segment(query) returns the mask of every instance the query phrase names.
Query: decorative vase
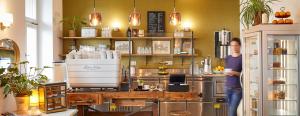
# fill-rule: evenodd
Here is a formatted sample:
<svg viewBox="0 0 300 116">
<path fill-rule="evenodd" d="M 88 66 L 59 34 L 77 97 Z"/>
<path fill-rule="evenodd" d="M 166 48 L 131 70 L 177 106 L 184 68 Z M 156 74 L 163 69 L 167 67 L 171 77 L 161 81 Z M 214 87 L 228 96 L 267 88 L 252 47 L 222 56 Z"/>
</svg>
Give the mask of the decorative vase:
<svg viewBox="0 0 300 116">
<path fill-rule="evenodd" d="M 3 91 L 4 88 L 2 87 L 0 87 L 0 114 L 8 112 L 12 112 L 16 111 L 17 107 L 16 109 L 16 105 L 15 96 L 14 98 L 13 94 L 6 95 L 8 96 L 6 97 L 4 96 Z"/>
<path fill-rule="evenodd" d="M 262 23 L 262 14 L 263 13 L 259 12 L 255 14 L 253 26 L 254 26 L 258 25 Z"/>
<path fill-rule="evenodd" d="M 263 13 L 262 16 L 262 24 L 267 24 L 269 22 L 269 18 L 267 14 L 265 13 Z"/>
<path fill-rule="evenodd" d="M 17 109 L 17 113 L 20 114 L 26 114 L 29 108 L 29 96 L 19 96 L 15 97 L 16 99 Z"/>
<path fill-rule="evenodd" d="M 69 30 L 69 37 L 76 37 L 76 31 L 74 30 Z"/>
</svg>

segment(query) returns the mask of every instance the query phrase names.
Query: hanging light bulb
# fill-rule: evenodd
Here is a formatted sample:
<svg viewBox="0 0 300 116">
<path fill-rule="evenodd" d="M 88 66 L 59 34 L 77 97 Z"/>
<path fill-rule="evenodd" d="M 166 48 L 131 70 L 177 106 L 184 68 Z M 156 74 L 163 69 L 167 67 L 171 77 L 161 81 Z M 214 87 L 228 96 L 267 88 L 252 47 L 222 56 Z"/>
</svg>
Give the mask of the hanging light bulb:
<svg viewBox="0 0 300 116">
<path fill-rule="evenodd" d="M 172 12 L 169 16 L 169 20 L 170 24 L 175 26 L 181 23 L 181 14 L 180 13 L 176 11 L 175 4 L 175 0 L 174 1 L 174 8 Z"/>
<path fill-rule="evenodd" d="M 101 24 L 102 18 L 100 13 L 98 12 L 96 12 L 95 7 L 95 0 L 94 1 L 94 8 L 93 12 L 89 15 L 89 18 L 90 26 L 99 26 L 97 25 Z"/>
<path fill-rule="evenodd" d="M 134 1 L 134 8 L 133 12 L 129 15 L 129 24 L 133 26 L 139 26 L 141 23 L 141 14 L 140 13 L 136 11 L 135 4 L 135 0 Z"/>
</svg>

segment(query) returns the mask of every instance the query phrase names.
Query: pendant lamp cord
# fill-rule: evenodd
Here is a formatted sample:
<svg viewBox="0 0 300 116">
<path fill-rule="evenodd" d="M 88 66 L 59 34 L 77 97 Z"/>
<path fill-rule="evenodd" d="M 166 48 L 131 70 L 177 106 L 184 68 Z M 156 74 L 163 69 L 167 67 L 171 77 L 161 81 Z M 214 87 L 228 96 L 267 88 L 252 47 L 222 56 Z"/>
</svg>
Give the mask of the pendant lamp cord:
<svg viewBox="0 0 300 116">
<path fill-rule="evenodd" d="M 95 9 L 95 0 L 94 1 L 94 11 Z"/>
<path fill-rule="evenodd" d="M 176 6 L 175 5 L 175 0 L 173 0 L 174 10 Z"/>
<path fill-rule="evenodd" d="M 134 1 L 134 9 L 136 5 L 135 0 Z"/>
</svg>

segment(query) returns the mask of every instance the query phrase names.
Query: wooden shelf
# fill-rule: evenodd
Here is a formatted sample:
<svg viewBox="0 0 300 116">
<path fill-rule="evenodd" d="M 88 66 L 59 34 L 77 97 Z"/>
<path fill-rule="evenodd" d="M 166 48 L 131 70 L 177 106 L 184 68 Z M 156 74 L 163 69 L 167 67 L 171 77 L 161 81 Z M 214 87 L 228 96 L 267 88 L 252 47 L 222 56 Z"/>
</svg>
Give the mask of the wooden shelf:
<svg viewBox="0 0 300 116">
<path fill-rule="evenodd" d="M 106 40 L 124 40 L 124 41 L 128 40 L 128 37 L 60 37 L 60 39 L 67 40 L 87 40 L 91 39 Z M 131 37 L 132 40 L 165 40 L 180 39 L 193 39 L 190 37 Z"/>
<path fill-rule="evenodd" d="M 13 49 L 5 48 L 4 47 L 0 47 L 0 50 L 11 51 L 15 51 Z"/>
<path fill-rule="evenodd" d="M 192 57 L 192 54 L 133 54 L 130 56 L 137 57 L 141 56 L 141 57 L 145 56 L 149 56 L 164 57 Z M 122 57 L 127 57 L 130 55 L 128 54 L 121 54 Z M 65 55 L 67 54 L 61 54 L 58 56 L 63 57 L 67 56 Z M 199 55 L 198 54 L 194 54 L 195 57 Z"/>
<path fill-rule="evenodd" d="M 177 57 L 192 57 L 192 54 L 133 54 L 130 56 L 159 56 L 157 57 L 162 56 Z M 129 56 L 129 54 L 122 54 L 122 56 Z M 196 54 L 194 54 L 194 56 L 199 56 Z"/>
</svg>

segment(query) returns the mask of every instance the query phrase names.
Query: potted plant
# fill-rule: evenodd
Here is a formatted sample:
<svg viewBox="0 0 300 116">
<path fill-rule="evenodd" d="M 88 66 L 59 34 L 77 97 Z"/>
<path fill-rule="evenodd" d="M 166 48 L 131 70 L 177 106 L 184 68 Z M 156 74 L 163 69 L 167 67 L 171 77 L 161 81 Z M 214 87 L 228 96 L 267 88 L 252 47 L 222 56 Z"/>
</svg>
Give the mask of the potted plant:
<svg viewBox="0 0 300 116">
<path fill-rule="evenodd" d="M 86 21 L 84 21 L 86 20 L 77 16 L 72 16 L 74 17 L 68 18 L 68 17 L 64 19 L 61 21 L 59 22 L 66 24 L 65 27 L 66 25 L 68 29 L 68 33 L 69 37 L 76 37 L 76 32 L 83 26 L 87 25 Z"/>
<path fill-rule="evenodd" d="M 29 104 L 29 97 L 32 93 L 32 90 L 37 88 L 39 84 L 44 83 L 48 80 L 46 76 L 42 74 L 45 68 L 51 68 L 49 67 L 38 68 L 34 67 L 30 67 L 30 70 L 27 74 L 26 70 L 27 64 L 29 63 L 28 61 L 24 61 L 17 64 L 15 63 L 11 64 L 10 67 L 4 70 L 2 69 L 0 70 L 1 76 L 0 80 L 1 82 L 1 87 L 4 87 L 3 94 L 6 96 L 12 93 L 15 95 L 17 107 L 17 112 L 20 113 L 24 113 L 28 110 Z"/>
<path fill-rule="evenodd" d="M 141 90 L 143 89 L 144 81 L 142 79 L 138 79 L 137 81 L 138 85 L 138 89 Z"/>
<path fill-rule="evenodd" d="M 240 6 L 242 8 L 241 13 L 241 21 L 243 25 L 247 28 L 249 28 L 249 26 L 253 25 L 253 26 L 261 24 L 262 20 L 262 14 L 264 14 L 265 13 L 268 17 L 273 12 L 272 7 L 271 9 L 270 4 L 273 4 L 274 1 L 279 1 L 277 0 L 246 0 L 242 2 Z"/>
</svg>

